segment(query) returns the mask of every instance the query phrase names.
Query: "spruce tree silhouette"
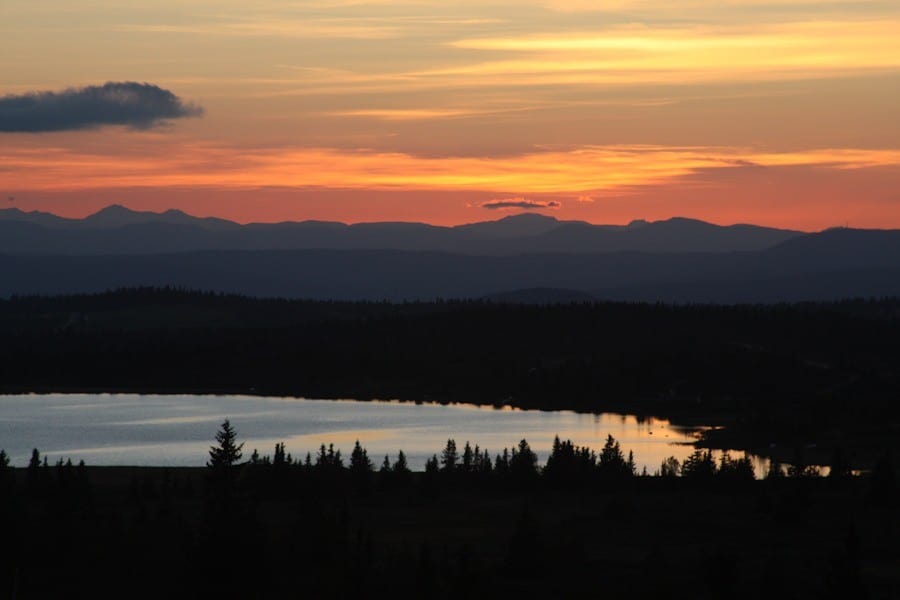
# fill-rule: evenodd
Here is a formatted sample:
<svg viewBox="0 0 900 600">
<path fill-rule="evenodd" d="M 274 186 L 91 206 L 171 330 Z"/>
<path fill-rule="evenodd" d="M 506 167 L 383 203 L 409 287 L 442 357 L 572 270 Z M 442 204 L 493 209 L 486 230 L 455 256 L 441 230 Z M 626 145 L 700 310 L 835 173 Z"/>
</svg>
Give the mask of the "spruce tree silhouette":
<svg viewBox="0 0 900 600">
<path fill-rule="evenodd" d="M 31 494 L 37 493 L 43 489 L 44 485 L 44 475 L 43 468 L 46 464 L 46 458 L 42 461 L 40 453 L 38 449 L 34 448 L 32 452 L 26 472 L 25 483 L 26 491 Z"/>
<path fill-rule="evenodd" d="M 226 511 L 230 510 L 230 504 L 234 479 L 233 470 L 242 457 L 242 451 L 243 443 L 236 444 L 237 432 L 226 418 L 214 437 L 219 445 L 210 447 L 207 465 L 210 473 L 210 481 L 212 485 L 213 497 L 222 501 L 223 507 Z"/>
<path fill-rule="evenodd" d="M 707 450 L 697 449 L 689 456 L 684 461 L 681 468 L 681 472 L 683 477 L 700 481 L 708 481 L 713 479 L 717 471 L 717 467 L 711 450 Z"/>
<path fill-rule="evenodd" d="M 423 495 L 430 498 L 435 497 L 438 493 L 438 486 L 439 464 L 437 455 L 432 455 L 432 457 L 426 460 L 424 475 L 421 479 L 421 487 Z"/>
<path fill-rule="evenodd" d="M 512 453 L 509 464 L 509 469 L 510 475 L 515 484 L 525 486 L 533 483 L 537 476 L 537 456 L 531 449 L 527 441 L 522 439 Z"/>
<path fill-rule="evenodd" d="M 448 439 L 447 443 L 441 455 L 441 470 L 447 473 L 452 473 L 456 470 L 458 458 L 457 447 L 454 439 Z"/>
<path fill-rule="evenodd" d="M 462 456 L 462 460 L 461 469 L 465 474 L 469 474 L 473 470 L 474 458 L 474 452 L 468 440 L 467 440 L 465 444 L 464 449 Z"/>
<path fill-rule="evenodd" d="M 661 463 L 659 474 L 661 477 L 668 478 L 678 477 L 680 470 L 680 463 L 674 456 L 670 456 Z"/>
<path fill-rule="evenodd" d="M 242 453 L 243 443 L 236 445 L 237 433 L 230 423 L 229 419 L 226 418 L 222 424 L 220 429 L 214 436 L 219 445 L 210 447 L 209 454 L 209 460 L 206 466 L 216 469 L 228 469 L 235 465 L 242 457 Z"/>
<path fill-rule="evenodd" d="M 394 464 L 392 468 L 395 473 L 402 473 L 406 474 L 411 473 L 411 470 L 409 469 L 405 453 L 401 450 L 399 450 L 397 459 Z"/>
<path fill-rule="evenodd" d="M 601 478 L 608 480 L 620 479 L 634 474 L 632 470 L 633 466 L 633 457 L 631 457 L 631 464 L 628 463 L 621 449 L 619 442 L 615 440 L 611 434 L 608 434 L 607 439 L 599 456 L 598 467 Z"/>
<path fill-rule="evenodd" d="M 285 447 L 284 443 L 276 443 L 272 462 L 273 466 L 278 467 L 283 467 L 288 464 L 285 451 Z"/>
<path fill-rule="evenodd" d="M 393 465 L 391 471 L 391 477 L 398 487 L 404 487 L 408 485 L 412 477 L 412 473 L 408 465 L 405 453 L 401 449 L 398 453 L 397 459 Z"/>
<path fill-rule="evenodd" d="M 368 457 L 367 452 L 361 445 L 358 439 L 356 441 L 350 459 L 349 469 L 354 485 L 359 492 L 367 492 L 370 484 L 371 475 L 373 471 L 373 464 Z"/>
</svg>

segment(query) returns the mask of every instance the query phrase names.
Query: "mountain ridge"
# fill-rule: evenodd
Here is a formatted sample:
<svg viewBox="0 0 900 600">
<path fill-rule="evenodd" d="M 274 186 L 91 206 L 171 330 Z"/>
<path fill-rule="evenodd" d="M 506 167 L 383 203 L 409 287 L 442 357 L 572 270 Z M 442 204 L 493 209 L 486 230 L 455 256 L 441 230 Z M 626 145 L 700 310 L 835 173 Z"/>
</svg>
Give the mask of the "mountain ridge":
<svg viewBox="0 0 900 600">
<path fill-rule="evenodd" d="M 622 251 L 681 252 L 726 252 L 764 249 L 806 233 L 745 224 L 719 225 L 682 217 L 650 222 L 637 219 L 626 225 L 600 225 L 526 212 L 490 221 L 444 226 L 413 222 L 373 222 L 349 224 L 329 221 L 295 221 L 243 224 L 212 217 L 195 217 L 176 209 L 159 213 L 132 210 L 120 205 L 112 205 L 82 219 L 68 219 L 45 213 L 8 209 L 0 210 L 0 252 L 30 254 L 114 254 L 183 252 L 204 250 L 333 249 L 385 249 L 458 252 L 477 255 L 509 255 L 540 252 L 582 253 Z"/>
<path fill-rule="evenodd" d="M 542 253 L 496 256 L 483 256 L 437 251 L 370 250 L 213 250 L 160 254 L 100 255 L 0 255 L 0 295 L 97 292 L 120 287 L 169 286 L 270 297 L 348 300 L 405 300 L 446 298 L 521 297 L 523 290 L 565 290 L 524 294 L 543 302 L 558 295 L 606 300 L 728 303 L 818 301 L 871 296 L 900 296 L 900 252 L 884 251 L 900 247 L 900 231 L 876 232 L 837 230 L 790 240 L 768 250 L 721 253 L 658 253 L 631 251 L 596 253 Z M 832 249 L 835 238 L 849 246 Z"/>
</svg>

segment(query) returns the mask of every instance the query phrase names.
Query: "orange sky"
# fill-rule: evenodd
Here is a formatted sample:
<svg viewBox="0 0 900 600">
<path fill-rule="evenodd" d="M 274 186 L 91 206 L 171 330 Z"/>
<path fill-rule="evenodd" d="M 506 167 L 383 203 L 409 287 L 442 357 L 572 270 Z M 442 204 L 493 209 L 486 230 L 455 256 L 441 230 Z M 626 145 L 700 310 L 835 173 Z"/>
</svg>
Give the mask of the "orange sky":
<svg viewBox="0 0 900 600">
<path fill-rule="evenodd" d="M 847 223 L 861 227 L 900 227 L 900 5 L 890 1 L 730 0 L 723 2 L 632 0 L 599 3 L 575 0 L 459 1 L 308 0 L 304 1 L 164 0 L 137 8 L 130 2 L 103 0 L 77 6 L 65 0 L 5 0 L 0 8 L 0 96 L 123 81 L 151 82 L 205 108 L 203 117 L 178 119 L 148 130 L 114 126 L 72 131 L 0 134 L 0 196 L 6 205 L 80 217 L 113 202 L 141 209 L 179 208 L 197 215 L 217 215 L 241 221 L 328 219 L 345 221 L 412 220 L 449 224 L 502 217 L 482 205 L 491 200 L 515 198 L 549 206 L 543 212 L 562 218 L 615 223 L 680 215 L 722 223 L 750 222 L 811 230 Z"/>
</svg>

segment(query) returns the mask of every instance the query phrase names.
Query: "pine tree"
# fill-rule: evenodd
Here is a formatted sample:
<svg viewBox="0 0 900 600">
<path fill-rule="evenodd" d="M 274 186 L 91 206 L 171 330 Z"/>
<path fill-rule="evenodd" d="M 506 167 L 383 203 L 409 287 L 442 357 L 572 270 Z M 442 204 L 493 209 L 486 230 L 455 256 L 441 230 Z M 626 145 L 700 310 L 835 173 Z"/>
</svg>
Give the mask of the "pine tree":
<svg viewBox="0 0 900 600">
<path fill-rule="evenodd" d="M 634 474 L 624 456 L 619 443 L 609 434 L 599 457 L 599 468 L 601 473 L 604 477 L 615 478 L 626 476 L 630 476 Z"/>
<path fill-rule="evenodd" d="M 373 464 L 369 459 L 366 451 L 357 439 L 352 452 L 350 460 L 350 471 L 354 473 L 363 475 L 373 471 Z"/>
<path fill-rule="evenodd" d="M 512 456 L 509 462 L 510 470 L 514 477 L 521 480 L 525 480 L 537 474 L 536 468 L 537 464 L 537 455 L 531 450 L 529 445 L 524 438 L 519 443 L 517 448 L 513 449 Z"/>
<path fill-rule="evenodd" d="M 43 479 L 41 470 L 42 468 L 42 462 L 40 453 L 38 449 L 34 448 L 26 471 L 25 484 L 27 490 L 31 493 L 35 493 L 42 487 Z M 44 463 L 47 461 L 45 457 Z"/>
<path fill-rule="evenodd" d="M 466 473 L 470 473 L 473 469 L 474 453 L 469 441 L 466 441 L 462 458 L 462 470 Z"/>
<path fill-rule="evenodd" d="M 400 450 L 396 461 L 393 466 L 393 472 L 400 474 L 408 474 L 411 472 L 408 466 L 407 460 L 404 452 Z"/>
<path fill-rule="evenodd" d="M 237 431 L 231 426 L 230 422 L 227 418 L 221 426 L 221 428 L 216 434 L 215 438 L 219 446 L 211 446 L 209 452 L 210 459 L 206 465 L 211 468 L 229 468 L 237 463 L 242 457 L 242 451 L 243 443 L 236 445 Z"/>
<path fill-rule="evenodd" d="M 432 474 L 437 473 L 438 469 L 438 460 L 436 455 L 434 455 L 426 461 L 425 470 L 425 474 Z"/>
<path fill-rule="evenodd" d="M 457 465 L 458 455 L 455 440 L 449 438 L 445 448 L 442 452 L 441 459 L 442 470 L 449 473 L 455 471 Z"/>
<path fill-rule="evenodd" d="M 716 475 L 717 470 L 716 463 L 710 450 L 703 451 L 702 449 L 696 449 L 690 456 L 686 458 L 681 468 L 682 476 L 687 478 L 706 479 L 710 479 Z"/>
<path fill-rule="evenodd" d="M 680 463 L 674 456 L 670 456 L 662 462 L 659 473 L 660 477 L 677 477 L 680 472 Z"/>
<path fill-rule="evenodd" d="M 285 450 L 285 443 L 276 443 L 275 448 L 273 459 L 273 465 L 277 467 L 281 467 L 288 464 L 287 457 Z"/>
<path fill-rule="evenodd" d="M 29 462 L 28 469 L 37 469 L 41 467 L 41 458 L 39 450 L 36 448 L 34 448 Z"/>
</svg>

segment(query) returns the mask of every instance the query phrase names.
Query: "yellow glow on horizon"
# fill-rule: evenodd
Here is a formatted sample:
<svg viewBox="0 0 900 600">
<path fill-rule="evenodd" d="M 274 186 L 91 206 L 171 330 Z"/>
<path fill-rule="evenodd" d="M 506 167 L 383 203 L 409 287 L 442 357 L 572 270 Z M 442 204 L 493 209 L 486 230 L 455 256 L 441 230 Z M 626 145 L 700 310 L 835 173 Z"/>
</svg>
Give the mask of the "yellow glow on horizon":
<svg viewBox="0 0 900 600">
<path fill-rule="evenodd" d="M 188 143 L 171 146 L 162 143 L 151 155 L 94 154 L 64 149 L 0 149 L 0 158 L 16 175 L 12 178 L 0 171 L 0 186 L 11 189 L 36 190 L 181 186 L 226 189 L 250 189 L 271 186 L 401 190 L 406 189 L 508 191 L 537 194 L 580 194 L 636 186 L 658 184 L 706 169 L 805 166 L 842 169 L 859 169 L 900 165 L 900 149 L 819 149 L 791 152 L 763 152 L 722 147 L 593 146 L 564 150 L 555 149 L 508 157 L 426 157 L 397 153 L 309 148 L 245 149 L 203 144 Z"/>
</svg>

